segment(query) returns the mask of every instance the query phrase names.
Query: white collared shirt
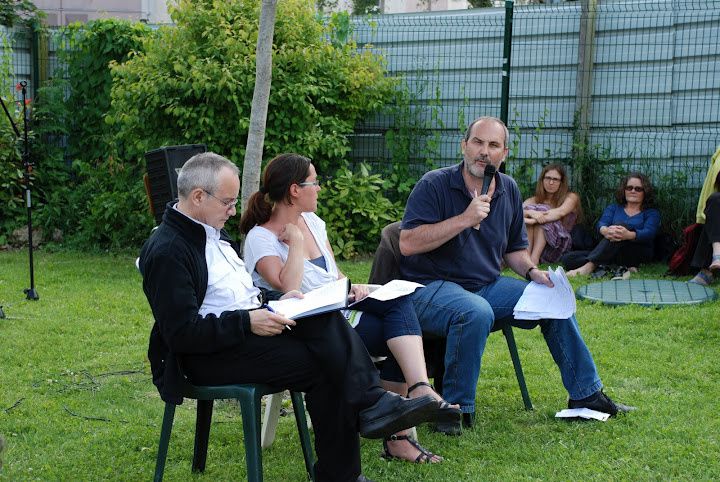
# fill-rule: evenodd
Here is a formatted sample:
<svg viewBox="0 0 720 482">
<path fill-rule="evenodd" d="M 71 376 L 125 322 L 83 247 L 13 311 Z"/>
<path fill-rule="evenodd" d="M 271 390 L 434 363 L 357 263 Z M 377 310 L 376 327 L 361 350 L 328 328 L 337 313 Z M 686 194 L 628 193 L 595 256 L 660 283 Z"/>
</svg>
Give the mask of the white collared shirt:
<svg viewBox="0 0 720 482">
<path fill-rule="evenodd" d="M 220 230 L 186 216 L 194 222 L 202 226 L 206 233 L 205 255 L 208 271 L 208 284 L 206 294 L 198 313 L 203 317 L 211 313 L 218 316 L 223 312 L 241 309 L 246 310 L 260 308 L 260 290 L 253 285 L 252 278 L 247 272 L 244 264 L 230 244 L 226 241 L 220 239 Z"/>
</svg>

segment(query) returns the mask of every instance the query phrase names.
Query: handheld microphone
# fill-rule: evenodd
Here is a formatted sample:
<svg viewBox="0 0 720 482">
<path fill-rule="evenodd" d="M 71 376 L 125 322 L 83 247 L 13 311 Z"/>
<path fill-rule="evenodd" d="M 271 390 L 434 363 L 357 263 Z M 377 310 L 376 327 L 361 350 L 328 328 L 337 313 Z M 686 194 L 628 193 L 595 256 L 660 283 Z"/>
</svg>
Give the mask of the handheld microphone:
<svg viewBox="0 0 720 482">
<path fill-rule="evenodd" d="M 481 195 L 487 194 L 490 186 L 490 184 L 494 177 L 496 170 L 495 166 L 491 164 L 487 164 L 484 169 L 483 184 L 481 190 Z M 480 226 L 479 224 L 473 227 L 475 230 L 479 230 Z"/>
<path fill-rule="evenodd" d="M 491 164 L 487 164 L 484 169 L 484 175 L 482 188 L 481 195 L 487 194 L 491 182 L 494 177 L 496 170 L 495 166 Z"/>
</svg>

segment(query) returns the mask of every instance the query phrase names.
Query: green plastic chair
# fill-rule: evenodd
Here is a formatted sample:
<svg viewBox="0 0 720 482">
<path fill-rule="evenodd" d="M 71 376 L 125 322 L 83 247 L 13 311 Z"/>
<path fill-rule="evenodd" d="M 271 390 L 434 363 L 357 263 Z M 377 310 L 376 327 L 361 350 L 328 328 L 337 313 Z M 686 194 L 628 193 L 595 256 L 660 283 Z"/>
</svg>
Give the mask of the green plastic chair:
<svg viewBox="0 0 720 482">
<path fill-rule="evenodd" d="M 197 400 L 197 408 L 194 453 L 192 465 L 192 472 L 203 472 L 205 468 L 214 399 L 235 399 L 239 401 L 242 419 L 247 471 L 247 480 L 251 482 L 259 482 L 263 480 L 262 459 L 260 439 L 261 400 L 264 395 L 273 394 L 279 391 L 266 385 L 258 384 L 240 384 L 216 386 L 194 386 L 185 379 L 182 397 Z M 291 396 L 308 478 L 314 481 L 314 456 L 301 392 L 291 392 Z M 166 403 L 162 425 L 154 479 L 157 482 L 162 480 L 173 423 L 176 405 L 171 403 Z"/>
</svg>

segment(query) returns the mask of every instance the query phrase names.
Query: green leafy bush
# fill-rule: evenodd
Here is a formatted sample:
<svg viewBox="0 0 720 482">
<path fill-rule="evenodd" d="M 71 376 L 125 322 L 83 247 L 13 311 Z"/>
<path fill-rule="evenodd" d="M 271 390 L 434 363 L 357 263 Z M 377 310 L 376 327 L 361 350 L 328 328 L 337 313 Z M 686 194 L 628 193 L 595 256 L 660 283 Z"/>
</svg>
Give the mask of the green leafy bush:
<svg viewBox="0 0 720 482">
<path fill-rule="evenodd" d="M 7 243 L 7 235 L 22 224 L 22 220 L 25 213 L 22 153 L 23 146 L 22 141 L 15 133 L 9 120 L 4 112 L 0 112 L 0 206 L 2 206 L 2 217 L 0 217 L 0 245 Z M 0 59 L 0 92 L 16 126 L 21 130 L 23 125 L 22 106 L 20 102 L 15 102 L 15 93 L 7 87 L 13 76 L 12 63 L 12 51 L 6 35 L 1 35 L 2 53 Z"/>
<path fill-rule="evenodd" d="M 318 214 L 327 224 L 330 243 L 336 256 L 341 259 L 349 259 L 359 254 L 373 253 L 379 243 L 381 230 L 386 225 L 399 219 L 404 207 L 399 204 L 394 204 L 383 195 L 383 180 L 379 174 L 370 174 L 366 165 L 361 164 L 359 172 L 355 173 L 344 167 L 337 170 L 334 177 L 323 184 L 318 205 Z"/>
<path fill-rule="evenodd" d="M 151 30 L 143 24 L 114 19 L 103 19 L 90 22 L 84 25 L 74 24 L 59 34 L 68 37 L 69 48 L 60 54 L 67 68 L 68 80 L 56 79 L 47 86 L 40 89 L 35 116 L 39 136 L 44 141 L 35 146 L 43 165 L 39 172 L 49 187 L 44 194 L 45 201 L 38 211 L 38 222 L 46 230 L 60 229 L 64 234 L 66 244 L 78 248 L 120 248 L 135 247 L 145 238 L 152 224 L 142 186 L 143 167 L 134 159 L 122 158 L 122 149 L 111 149 L 112 130 L 104 119 L 110 107 L 110 95 L 112 80 L 109 64 L 125 61 L 143 46 L 143 41 L 151 36 Z M 67 152 L 60 146 L 67 138 Z"/>
<path fill-rule="evenodd" d="M 116 133 L 115 139 L 129 157 L 139 157 L 143 152 L 161 145 L 201 143 L 237 162 L 243 160 L 255 78 L 255 53 L 260 6 L 260 1 L 182 0 L 170 11 L 177 27 L 161 29 L 156 40 L 147 45 L 146 51 L 113 68 L 112 110 L 106 119 Z M 284 152 L 298 152 L 310 157 L 321 170 L 332 171 L 342 164 L 351 147 L 347 138 L 358 120 L 383 106 L 392 94 L 394 82 L 384 76 L 383 61 L 368 50 L 360 50 L 348 37 L 340 16 L 326 25 L 316 16 L 311 2 L 300 0 L 279 1 L 274 35 L 272 84 L 263 157 L 267 159 Z"/>
</svg>

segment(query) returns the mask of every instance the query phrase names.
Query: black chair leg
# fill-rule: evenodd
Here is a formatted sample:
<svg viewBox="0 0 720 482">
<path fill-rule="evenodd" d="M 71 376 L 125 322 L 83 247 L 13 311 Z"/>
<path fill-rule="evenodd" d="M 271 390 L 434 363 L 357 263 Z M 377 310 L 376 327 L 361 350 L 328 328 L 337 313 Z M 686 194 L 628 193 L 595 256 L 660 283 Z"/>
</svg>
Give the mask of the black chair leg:
<svg viewBox="0 0 720 482">
<path fill-rule="evenodd" d="M 166 403 L 162 425 L 154 478 L 154 482 L 161 482 L 163 478 L 164 470 L 168 449 L 172 428 L 176 406 L 170 403 Z"/>
<path fill-rule="evenodd" d="M 526 384 L 514 337 L 511 325 L 505 325 L 501 328 L 505 337 L 513 364 L 520 389 L 524 405 L 526 410 L 533 410 L 533 406 L 529 394 Z"/>
<path fill-rule="evenodd" d="M 194 453 L 192 467 L 192 472 L 203 472 L 205 468 L 207 456 L 209 437 L 213 408 L 213 400 L 197 400 L 197 407 L 195 437 Z"/>
</svg>

